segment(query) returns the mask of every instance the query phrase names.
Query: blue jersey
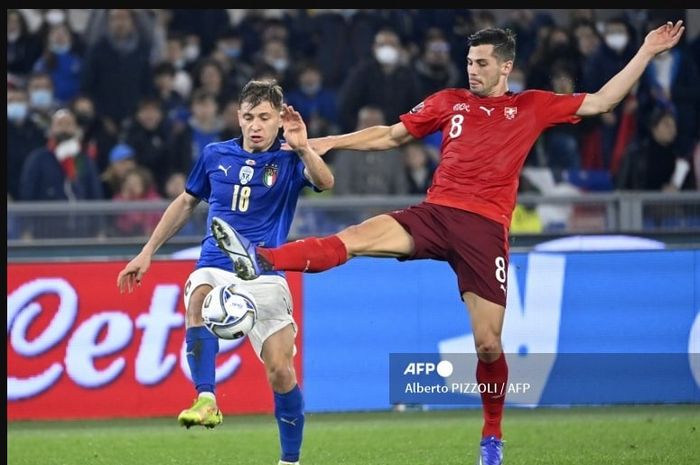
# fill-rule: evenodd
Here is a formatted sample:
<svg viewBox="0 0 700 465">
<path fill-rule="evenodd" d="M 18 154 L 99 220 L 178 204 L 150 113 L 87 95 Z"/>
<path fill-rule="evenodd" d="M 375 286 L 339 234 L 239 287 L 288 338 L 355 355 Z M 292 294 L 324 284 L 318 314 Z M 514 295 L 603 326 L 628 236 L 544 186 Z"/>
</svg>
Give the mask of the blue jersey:
<svg viewBox="0 0 700 465">
<path fill-rule="evenodd" d="M 304 187 L 312 185 L 304 175 L 304 164 L 294 151 L 280 150 L 281 141 L 277 140 L 268 151 L 256 153 L 246 152 L 242 146 L 242 138 L 208 144 L 190 172 L 186 185 L 186 192 L 208 203 L 207 234 L 202 242 L 201 253 L 195 268 L 212 267 L 233 271 L 232 260 L 218 248 L 210 230 L 212 216 L 219 216 L 253 243 L 264 247 L 276 247 L 286 242 L 300 192 Z M 280 272 L 270 272 L 267 274 L 283 274 Z"/>
</svg>

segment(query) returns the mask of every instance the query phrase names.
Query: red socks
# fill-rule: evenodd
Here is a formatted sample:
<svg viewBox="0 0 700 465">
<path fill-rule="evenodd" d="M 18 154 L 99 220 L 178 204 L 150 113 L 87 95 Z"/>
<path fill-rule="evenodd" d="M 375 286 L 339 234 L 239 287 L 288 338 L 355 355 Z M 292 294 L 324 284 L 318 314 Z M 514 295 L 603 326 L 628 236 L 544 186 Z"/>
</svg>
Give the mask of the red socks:
<svg viewBox="0 0 700 465">
<path fill-rule="evenodd" d="M 502 438 L 501 424 L 505 399 L 505 395 L 507 391 L 508 367 L 506 361 L 504 352 L 495 362 L 487 363 L 479 360 L 477 364 L 476 379 L 478 383 L 486 385 L 490 388 L 485 390 L 481 394 L 484 417 L 484 425 L 482 429 L 482 438 L 489 436 L 495 436 L 500 439 Z"/>
<path fill-rule="evenodd" d="M 320 238 L 312 237 L 285 244 L 277 248 L 258 248 L 256 252 L 269 262 L 275 270 L 310 272 L 321 272 L 345 263 L 348 259 L 347 250 L 344 244 L 337 235 Z"/>
</svg>

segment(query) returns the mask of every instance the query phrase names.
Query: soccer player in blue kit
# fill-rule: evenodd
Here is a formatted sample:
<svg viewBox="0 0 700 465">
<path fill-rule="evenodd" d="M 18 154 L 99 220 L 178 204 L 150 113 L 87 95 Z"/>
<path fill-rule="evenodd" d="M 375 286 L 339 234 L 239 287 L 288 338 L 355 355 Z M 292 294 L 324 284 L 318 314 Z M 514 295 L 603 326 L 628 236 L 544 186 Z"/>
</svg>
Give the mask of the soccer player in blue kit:
<svg viewBox="0 0 700 465">
<path fill-rule="evenodd" d="M 222 219 L 259 245 L 278 247 L 286 242 L 300 192 L 306 187 L 324 190 L 332 188 L 335 179 L 328 167 L 308 143 L 306 127 L 299 113 L 283 103 L 283 89 L 273 81 L 251 81 L 241 90 L 239 117 L 243 137 L 207 145 L 190 172 L 185 189 L 167 208 L 149 239 L 140 252 L 118 273 L 117 284 L 121 291 L 132 292 L 141 282 L 157 250 L 186 224 L 199 202 L 203 200 L 209 204 L 207 224 L 211 227 L 214 216 Z M 268 380 L 274 393 L 275 415 L 278 423 L 281 449 L 280 465 L 297 465 L 299 461 L 304 426 L 303 397 L 297 381 L 293 363 L 296 326 L 292 316 L 290 291 L 282 272 L 271 271 L 244 285 L 254 295 L 258 308 L 258 320 L 248 336 L 256 352 L 265 365 Z M 219 345 L 218 339 L 203 326 L 201 311 L 203 301 L 208 292 L 217 285 L 243 282 L 235 274 L 231 260 L 217 245 L 213 230 L 204 237 L 199 258 L 185 285 L 186 331 L 187 360 L 198 396 L 193 405 L 178 415 L 179 424 L 188 427 L 198 425 L 212 428 L 222 423 L 223 417 L 216 404 L 215 391 L 215 360 Z M 282 150 L 278 134 L 280 127 L 284 130 L 284 140 L 293 150 Z"/>
</svg>

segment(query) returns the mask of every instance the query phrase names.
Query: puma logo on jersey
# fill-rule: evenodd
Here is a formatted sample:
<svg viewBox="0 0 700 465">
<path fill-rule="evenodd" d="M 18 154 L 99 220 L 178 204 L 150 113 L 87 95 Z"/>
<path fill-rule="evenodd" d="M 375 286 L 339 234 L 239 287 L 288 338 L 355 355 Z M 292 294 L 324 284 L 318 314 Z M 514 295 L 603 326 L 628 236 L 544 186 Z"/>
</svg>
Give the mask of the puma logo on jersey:
<svg viewBox="0 0 700 465">
<path fill-rule="evenodd" d="M 491 112 L 496 108 L 487 108 L 483 106 L 480 106 L 479 108 L 486 112 L 488 116 L 491 116 Z"/>
<path fill-rule="evenodd" d="M 227 166 L 229 167 L 225 167 L 221 164 L 219 164 L 218 169 L 220 169 L 224 172 L 227 177 L 228 173 L 229 168 L 230 170 L 231 165 Z"/>
</svg>

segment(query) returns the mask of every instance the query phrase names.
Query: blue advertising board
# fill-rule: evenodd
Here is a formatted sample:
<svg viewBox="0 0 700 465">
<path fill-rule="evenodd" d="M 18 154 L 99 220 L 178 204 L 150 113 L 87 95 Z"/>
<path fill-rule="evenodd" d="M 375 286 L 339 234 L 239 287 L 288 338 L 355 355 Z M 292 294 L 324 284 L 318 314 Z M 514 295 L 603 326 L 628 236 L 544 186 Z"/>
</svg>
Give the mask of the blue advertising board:
<svg viewBox="0 0 700 465">
<path fill-rule="evenodd" d="M 550 252 L 512 253 L 510 262 L 506 314 L 502 337 L 510 368 L 508 403 L 527 405 L 559 405 L 627 403 L 700 402 L 700 250 L 656 250 L 650 251 L 592 252 Z M 304 388 L 308 411 L 341 411 L 386 409 L 397 403 L 479 405 L 479 392 L 466 392 L 434 397 L 412 397 L 404 391 L 408 383 L 422 381 L 450 386 L 468 386 L 475 374 L 474 342 L 465 305 L 460 299 L 455 276 L 447 263 L 428 260 L 401 262 L 392 259 L 358 258 L 328 272 L 304 275 Z M 432 363 L 435 367 L 441 360 L 451 360 L 460 368 L 447 376 L 431 373 L 405 373 L 410 363 Z"/>
</svg>

